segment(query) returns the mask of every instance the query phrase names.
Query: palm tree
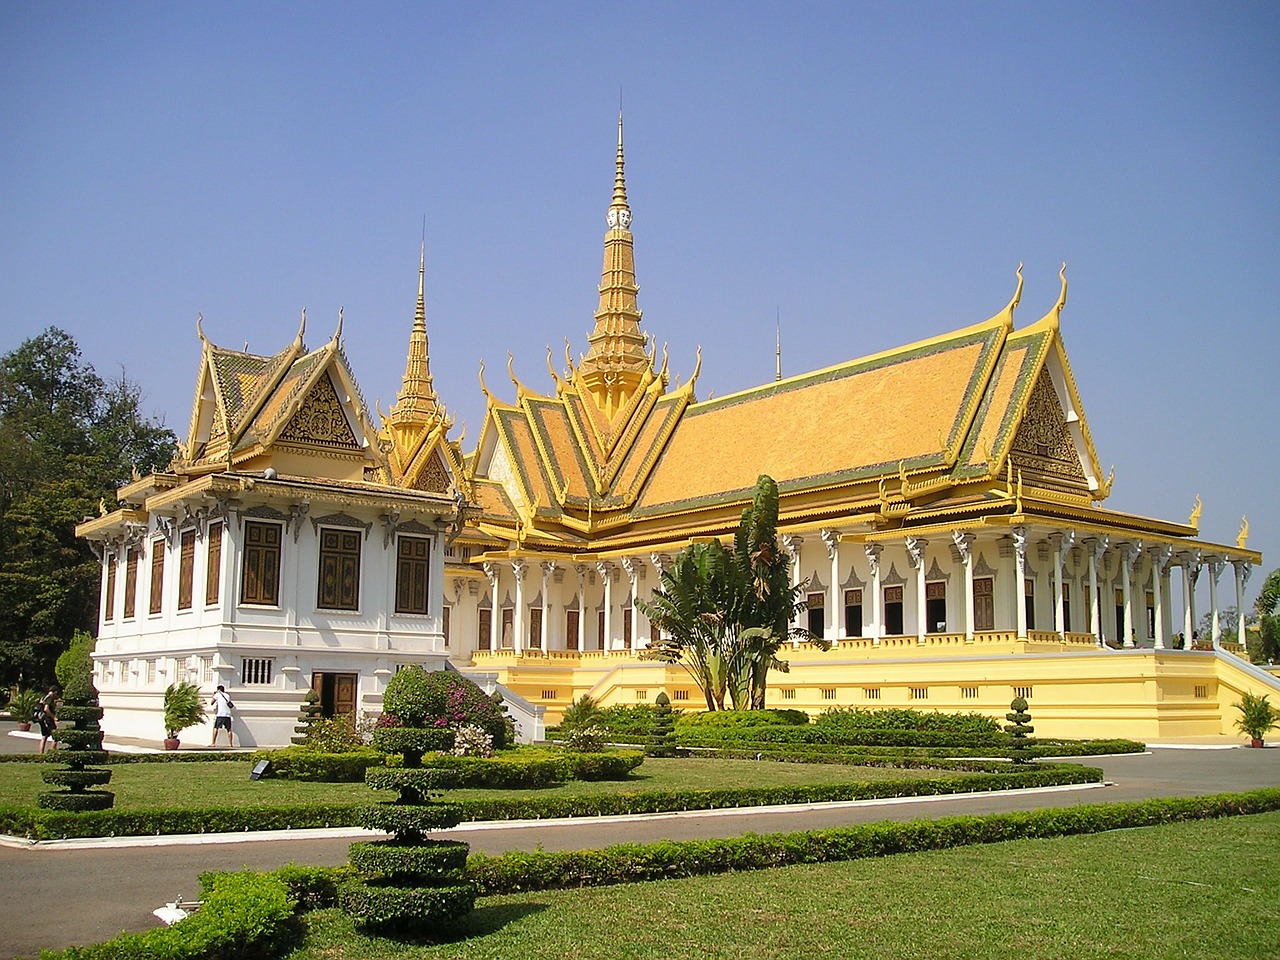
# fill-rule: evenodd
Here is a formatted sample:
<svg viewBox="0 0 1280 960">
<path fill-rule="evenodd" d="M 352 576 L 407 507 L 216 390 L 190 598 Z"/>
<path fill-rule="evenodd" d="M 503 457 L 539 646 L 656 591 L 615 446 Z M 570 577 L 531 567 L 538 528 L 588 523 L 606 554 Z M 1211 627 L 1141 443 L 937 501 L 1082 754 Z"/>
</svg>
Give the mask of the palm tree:
<svg viewBox="0 0 1280 960">
<path fill-rule="evenodd" d="M 664 638 L 649 649 L 648 658 L 683 664 L 705 695 L 708 710 L 725 709 L 726 700 L 737 708 L 764 708 L 768 670 L 787 670 L 788 664 L 776 656 L 784 644 L 796 637 L 812 639 L 808 632 L 791 627 L 791 619 L 804 608 L 803 585 L 790 584 L 789 560 L 777 544 L 778 493 L 776 483 L 764 474 L 758 478 L 752 505 L 744 510 L 731 553 L 718 542 L 692 544 L 680 552 L 648 602 L 638 601 L 640 608 L 660 630 Z"/>
</svg>

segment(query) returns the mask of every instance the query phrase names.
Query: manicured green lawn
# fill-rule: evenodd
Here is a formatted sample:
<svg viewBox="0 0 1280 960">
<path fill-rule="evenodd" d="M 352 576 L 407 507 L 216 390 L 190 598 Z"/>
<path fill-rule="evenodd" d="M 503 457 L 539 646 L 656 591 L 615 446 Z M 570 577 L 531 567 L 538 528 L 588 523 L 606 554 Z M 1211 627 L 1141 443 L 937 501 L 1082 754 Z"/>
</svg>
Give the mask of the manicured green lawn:
<svg viewBox="0 0 1280 960">
<path fill-rule="evenodd" d="M 543 892 L 482 900 L 457 930 L 465 939 L 437 945 L 411 945 L 359 935 L 342 912 L 329 910 L 307 915 L 308 939 L 288 960 L 385 960 L 389 958 L 520 958 L 524 960 L 609 958 L 776 960 L 824 958 L 1031 960 L 1114 958 L 1214 958 L 1218 960 L 1276 957 L 1280 952 L 1280 816 L 1275 813 L 1067 838 L 1022 841 L 837 864 L 792 867 L 712 877 L 570 891 Z"/>
<path fill-rule="evenodd" d="M 123 764 L 110 766 L 114 776 L 108 788 L 115 793 L 117 809 L 214 806 L 230 803 L 242 806 L 306 803 L 351 803 L 390 799 L 390 795 L 369 790 L 362 784 L 312 783 L 270 779 L 251 781 L 249 761 Z M 939 776 L 938 771 L 906 770 L 814 764 L 798 764 L 697 758 L 647 759 L 626 781 L 571 782 L 557 787 L 533 791 L 459 790 L 449 795 L 468 798 L 515 796 L 567 796 L 617 792 L 643 792 L 663 790 L 729 788 L 768 785 L 821 784 Z M 40 779 L 40 765 L 29 763 L 0 763 L 0 805 L 34 806 L 36 793 L 49 788 Z"/>
</svg>

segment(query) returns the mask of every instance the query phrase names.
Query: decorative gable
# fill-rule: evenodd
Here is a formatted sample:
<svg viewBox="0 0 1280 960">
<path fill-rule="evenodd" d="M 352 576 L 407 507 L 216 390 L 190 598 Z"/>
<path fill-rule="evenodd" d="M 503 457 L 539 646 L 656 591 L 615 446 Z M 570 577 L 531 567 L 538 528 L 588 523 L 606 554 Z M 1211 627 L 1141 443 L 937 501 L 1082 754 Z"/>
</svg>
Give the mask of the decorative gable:
<svg viewBox="0 0 1280 960">
<path fill-rule="evenodd" d="M 424 466 L 415 478 L 412 488 L 418 490 L 435 493 L 447 493 L 450 488 L 450 475 L 438 451 L 432 453 Z"/>
<path fill-rule="evenodd" d="M 319 377 L 299 409 L 279 435 L 278 439 L 285 442 L 299 442 L 339 449 L 359 450 L 360 446 L 348 420 L 328 375 Z"/>
<path fill-rule="evenodd" d="M 1089 487 L 1075 442 L 1069 430 L 1063 408 L 1047 368 L 1042 368 L 1029 397 L 1011 447 L 1010 458 L 1015 469 L 1021 472 L 1025 482 L 1035 486 L 1075 493 L 1089 493 Z"/>
</svg>

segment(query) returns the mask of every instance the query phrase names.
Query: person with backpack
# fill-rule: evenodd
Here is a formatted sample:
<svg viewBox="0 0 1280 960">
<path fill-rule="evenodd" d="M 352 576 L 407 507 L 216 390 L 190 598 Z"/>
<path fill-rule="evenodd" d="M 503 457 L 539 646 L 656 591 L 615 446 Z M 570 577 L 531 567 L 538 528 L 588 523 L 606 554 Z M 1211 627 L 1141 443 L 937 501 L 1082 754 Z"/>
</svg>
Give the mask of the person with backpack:
<svg viewBox="0 0 1280 960">
<path fill-rule="evenodd" d="M 211 746 L 216 746 L 219 729 L 225 729 L 227 733 L 228 747 L 234 747 L 234 740 L 232 730 L 232 712 L 234 705 L 225 690 L 224 685 L 219 684 L 211 701 L 215 711 L 215 716 Z"/>
<path fill-rule="evenodd" d="M 42 735 L 40 753 L 44 754 L 49 746 L 52 733 L 57 729 L 56 714 L 57 701 L 59 690 L 56 685 L 50 687 L 46 693 L 40 700 L 34 710 L 33 721 L 39 725 Z M 56 741 L 51 748 L 56 750 Z"/>
</svg>

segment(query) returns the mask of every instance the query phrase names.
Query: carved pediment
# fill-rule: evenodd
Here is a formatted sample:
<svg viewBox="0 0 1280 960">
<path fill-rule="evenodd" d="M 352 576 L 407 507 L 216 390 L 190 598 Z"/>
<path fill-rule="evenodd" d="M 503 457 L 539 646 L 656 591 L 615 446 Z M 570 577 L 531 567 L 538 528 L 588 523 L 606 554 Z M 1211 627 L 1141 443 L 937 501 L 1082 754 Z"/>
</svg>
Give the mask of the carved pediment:
<svg viewBox="0 0 1280 960">
<path fill-rule="evenodd" d="M 360 445 L 343 409 L 329 376 L 320 377 L 313 386 L 299 409 L 278 436 L 282 442 L 305 443 L 339 449 L 359 449 Z"/>
<path fill-rule="evenodd" d="M 1088 485 L 1081 463 L 1079 451 L 1069 429 L 1063 409 L 1047 369 L 1042 371 L 1031 392 L 1011 447 L 1010 458 L 1015 469 L 1021 470 L 1026 481 L 1039 485 L 1076 492 L 1088 492 Z"/>
</svg>

